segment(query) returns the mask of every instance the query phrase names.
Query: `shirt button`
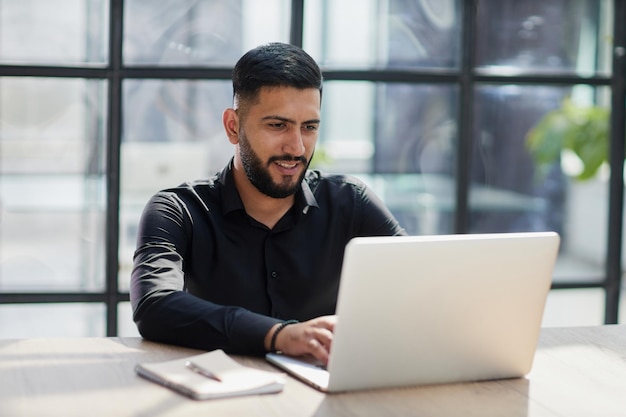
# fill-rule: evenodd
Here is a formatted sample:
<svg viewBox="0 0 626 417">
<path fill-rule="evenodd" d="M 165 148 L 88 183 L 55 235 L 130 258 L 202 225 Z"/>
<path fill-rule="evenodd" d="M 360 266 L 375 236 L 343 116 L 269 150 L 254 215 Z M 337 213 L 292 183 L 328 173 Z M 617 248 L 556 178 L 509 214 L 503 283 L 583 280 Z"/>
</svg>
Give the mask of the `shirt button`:
<svg viewBox="0 0 626 417">
<path fill-rule="evenodd" d="M 272 271 L 271 273 L 271 277 L 275 279 L 278 278 L 278 273 L 276 271 Z"/>
</svg>

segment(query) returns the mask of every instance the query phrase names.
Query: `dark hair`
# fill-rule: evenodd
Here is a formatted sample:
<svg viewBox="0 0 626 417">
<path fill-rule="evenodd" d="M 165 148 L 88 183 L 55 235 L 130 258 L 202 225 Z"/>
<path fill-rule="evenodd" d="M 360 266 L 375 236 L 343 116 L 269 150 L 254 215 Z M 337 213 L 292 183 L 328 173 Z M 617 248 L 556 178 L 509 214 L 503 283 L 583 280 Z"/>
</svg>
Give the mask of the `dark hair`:
<svg viewBox="0 0 626 417">
<path fill-rule="evenodd" d="M 262 87 L 273 87 L 286 86 L 301 89 L 314 88 L 319 90 L 321 95 L 323 78 L 319 67 L 313 58 L 300 48 L 290 44 L 275 42 L 259 46 L 249 51 L 241 57 L 234 67 L 232 78 L 233 86 L 233 97 L 240 101 L 253 101 L 257 98 L 259 91 Z"/>
</svg>

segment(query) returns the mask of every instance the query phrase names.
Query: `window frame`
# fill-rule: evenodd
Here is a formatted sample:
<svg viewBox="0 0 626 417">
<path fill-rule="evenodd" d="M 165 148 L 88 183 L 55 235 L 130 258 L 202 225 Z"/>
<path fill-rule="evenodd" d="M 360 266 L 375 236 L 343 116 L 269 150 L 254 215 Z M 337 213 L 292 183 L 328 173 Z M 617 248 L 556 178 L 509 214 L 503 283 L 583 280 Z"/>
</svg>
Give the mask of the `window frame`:
<svg viewBox="0 0 626 417">
<path fill-rule="evenodd" d="M 323 69 L 326 81 L 356 81 L 422 83 L 452 83 L 459 86 L 459 134 L 457 148 L 457 155 L 470 155 L 472 144 L 474 88 L 478 84 L 561 85 L 576 85 L 605 86 L 611 88 L 610 149 L 610 168 L 612 173 L 609 182 L 608 223 L 607 249 L 604 276 L 572 281 L 560 281 L 552 285 L 552 290 L 569 289 L 602 288 L 605 292 L 605 324 L 617 324 L 622 275 L 622 245 L 624 182 L 623 177 L 625 147 L 626 91 L 626 27 L 622 24 L 626 19 L 626 3 L 613 0 L 614 16 L 614 41 L 612 71 L 610 75 L 586 77 L 545 74 L 528 74 L 517 76 L 481 75 L 474 70 L 476 20 L 478 0 L 463 0 L 462 5 L 462 26 L 461 65 L 459 69 L 434 70 L 430 69 L 352 70 Z M 127 79 L 230 80 L 231 67 L 125 67 L 122 58 L 124 0 L 109 0 L 109 62 L 105 67 L 71 66 L 0 65 L 0 76 L 67 77 L 105 80 L 107 84 L 106 169 L 106 192 L 105 287 L 103 292 L 27 293 L 14 293 L 0 292 L 0 304 L 43 303 L 104 303 L 106 307 L 106 336 L 118 336 L 118 305 L 129 301 L 129 294 L 118 290 L 118 264 L 120 189 L 120 156 L 122 125 L 122 83 Z M 455 233 L 467 233 L 469 214 L 468 198 L 470 183 L 471 162 L 469 158 L 457 158 L 455 199 L 456 207 L 454 222 Z M 299 46 L 303 45 L 304 0 L 291 0 L 290 42 Z"/>
</svg>

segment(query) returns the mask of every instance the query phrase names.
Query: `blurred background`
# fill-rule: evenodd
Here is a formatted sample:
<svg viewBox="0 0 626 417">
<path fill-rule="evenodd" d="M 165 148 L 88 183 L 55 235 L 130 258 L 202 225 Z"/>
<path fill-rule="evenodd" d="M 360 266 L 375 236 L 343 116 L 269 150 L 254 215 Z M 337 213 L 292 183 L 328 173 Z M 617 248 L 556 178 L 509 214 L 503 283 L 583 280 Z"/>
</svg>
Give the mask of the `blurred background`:
<svg viewBox="0 0 626 417">
<path fill-rule="evenodd" d="M 624 150 L 624 71 L 617 72 L 614 57 L 623 57 L 624 31 L 613 23 L 624 10 L 617 0 L 113 0 L 0 0 L 0 338 L 51 336 L 136 336 L 127 297 L 138 218 L 152 193 L 188 180 L 208 177 L 225 166 L 234 151 L 222 131 L 221 114 L 231 103 L 230 73 L 238 57 L 261 43 L 280 41 L 301 45 L 322 67 L 325 79 L 321 130 L 315 168 L 353 174 L 365 180 L 379 194 L 411 235 L 555 230 L 562 235 L 562 245 L 545 314 L 543 326 L 590 325 L 620 322 L 623 197 L 623 158 L 609 158 L 611 149 Z"/>
</svg>

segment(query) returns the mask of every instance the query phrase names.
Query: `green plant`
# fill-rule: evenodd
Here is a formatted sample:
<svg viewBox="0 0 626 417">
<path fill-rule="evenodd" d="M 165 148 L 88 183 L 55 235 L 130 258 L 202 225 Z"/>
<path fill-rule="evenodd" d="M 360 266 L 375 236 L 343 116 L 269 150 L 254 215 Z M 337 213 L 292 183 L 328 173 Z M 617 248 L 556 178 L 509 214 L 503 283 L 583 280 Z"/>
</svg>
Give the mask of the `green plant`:
<svg viewBox="0 0 626 417">
<path fill-rule="evenodd" d="M 548 165 L 560 160 L 562 149 L 568 149 L 578 156 L 583 165 L 583 170 L 575 177 L 580 180 L 584 180 L 592 178 L 600 167 L 608 159 L 609 125 L 610 110 L 606 108 L 597 106 L 578 106 L 567 97 L 563 102 L 561 107 L 546 114 L 530 131 L 527 136 L 527 146 L 536 163 L 540 165 Z"/>
<path fill-rule="evenodd" d="M 322 168 L 328 164 L 332 163 L 332 159 L 324 148 L 318 144 L 316 148 L 312 159 L 310 165 L 310 169 L 318 169 Z"/>
</svg>

